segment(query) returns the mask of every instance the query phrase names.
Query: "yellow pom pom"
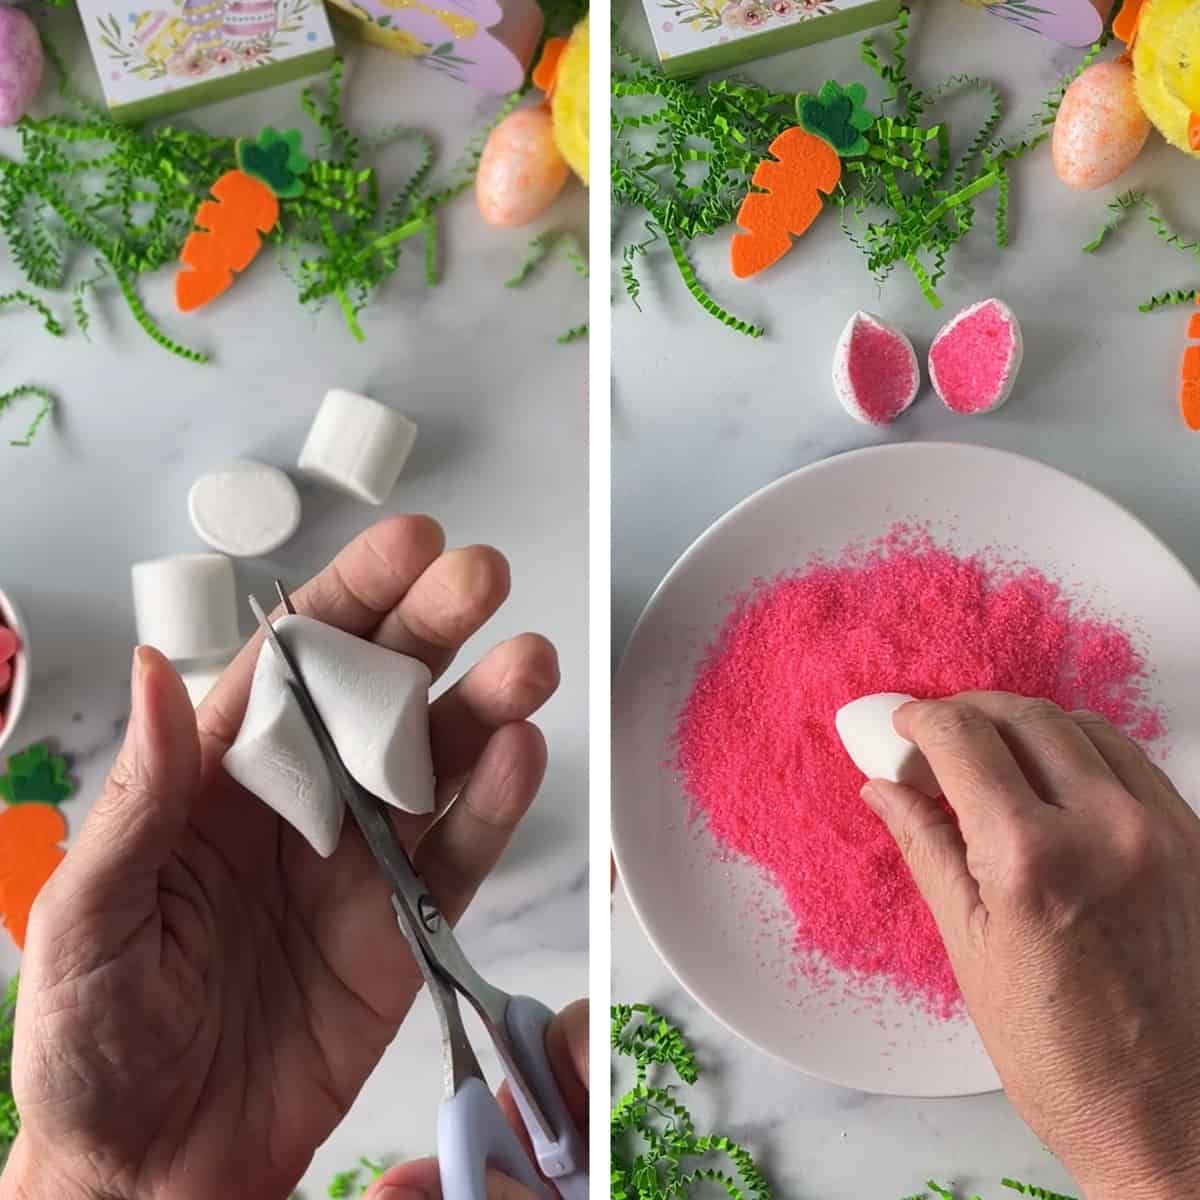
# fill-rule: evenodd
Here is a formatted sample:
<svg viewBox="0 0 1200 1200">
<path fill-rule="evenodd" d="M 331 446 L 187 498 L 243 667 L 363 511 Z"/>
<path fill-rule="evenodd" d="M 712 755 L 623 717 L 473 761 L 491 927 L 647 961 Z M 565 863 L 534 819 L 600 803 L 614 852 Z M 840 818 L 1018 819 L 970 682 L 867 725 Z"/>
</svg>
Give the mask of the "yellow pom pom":
<svg viewBox="0 0 1200 1200">
<path fill-rule="evenodd" d="M 1191 145 L 1190 131 L 1198 123 L 1192 119 L 1200 114 L 1200 6 L 1193 0 L 1147 0 L 1142 9 L 1133 55 L 1136 92 L 1140 105 L 1166 139 L 1180 149 L 1199 158 L 1200 150 Z"/>
<path fill-rule="evenodd" d="M 586 186 L 588 182 L 589 140 L 589 51 L 588 18 L 584 17 L 575 27 L 559 61 L 551 102 L 555 143 L 570 166 Z"/>
</svg>

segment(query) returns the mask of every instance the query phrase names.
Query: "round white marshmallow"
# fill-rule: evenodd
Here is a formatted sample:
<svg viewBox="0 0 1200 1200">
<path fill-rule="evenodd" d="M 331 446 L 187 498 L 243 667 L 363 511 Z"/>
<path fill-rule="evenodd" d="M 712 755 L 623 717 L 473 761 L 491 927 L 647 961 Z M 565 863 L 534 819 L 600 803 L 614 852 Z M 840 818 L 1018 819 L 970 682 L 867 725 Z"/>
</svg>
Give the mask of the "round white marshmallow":
<svg viewBox="0 0 1200 1200">
<path fill-rule="evenodd" d="M 911 341 L 904 332 L 872 313 L 858 311 L 853 314 L 847 323 L 836 346 L 833 362 L 833 384 L 836 397 L 847 413 L 859 423 L 876 425 L 887 424 L 894 420 L 911 406 L 919 393 L 921 379 L 919 361 Z M 861 396 L 853 381 L 850 367 L 852 344 L 856 334 L 863 326 L 884 332 L 906 351 L 909 379 L 896 381 L 903 388 L 885 407 L 885 411 L 874 411 L 866 406 L 867 398 Z"/>
<path fill-rule="evenodd" d="M 942 791 L 925 757 L 917 747 L 897 733 L 893 724 L 894 712 L 915 698 L 905 694 L 884 693 L 863 697 L 841 708 L 835 716 L 835 726 L 847 753 L 858 769 L 869 779 L 880 779 L 912 787 L 933 798 L 941 795 Z"/>
<path fill-rule="evenodd" d="M 131 575 L 138 641 L 159 649 L 170 660 L 229 658 L 240 644 L 233 565 L 229 558 L 218 554 L 190 554 L 141 562 L 133 565 Z"/>
<path fill-rule="evenodd" d="M 390 494 L 414 446 L 418 431 L 415 423 L 399 412 L 370 398 L 335 388 L 327 393 L 318 411 L 299 457 L 300 470 L 323 483 L 373 505 L 382 505 Z"/>
<path fill-rule="evenodd" d="M 197 535 L 215 550 L 234 557 L 252 557 L 271 553 L 289 540 L 299 527 L 301 514 L 300 495 L 291 480 L 283 471 L 259 462 L 243 460 L 202 476 L 193 484 L 188 497 L 189 516 Z"/>
</svg>

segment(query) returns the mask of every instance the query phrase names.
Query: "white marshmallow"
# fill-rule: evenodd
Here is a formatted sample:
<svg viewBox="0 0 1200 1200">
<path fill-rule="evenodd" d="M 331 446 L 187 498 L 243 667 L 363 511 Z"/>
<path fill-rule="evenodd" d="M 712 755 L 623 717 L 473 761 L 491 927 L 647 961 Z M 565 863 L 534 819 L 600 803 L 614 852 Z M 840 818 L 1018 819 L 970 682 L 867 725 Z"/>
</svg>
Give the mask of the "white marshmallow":
<svg viewBox="0 0 1200 1200">
<path fill-rule="evenodd" d="M 228 666 L 228 662 L 223 662 L 215 665 L 199 667 L 183 671 L 182 679 L 193 707 L 198 708 Z"/>
<path fill-rule="evenodd" d="M 216 554 L 190 554 L 141 562 L 133 565 L 131 573 L 138 641 L 153 646 L 171 660 L 210 659 L 230 656 L 240 643 L 233 565 L 229 558 Z"/>
<path fill-rule="evenodd" d="M 982 415 L 993 412 L 1005 404 L 1012 394 L 1023 361 L 1024 347 L 1022 330 L 1016 315 L 1007 304 L 995 297 L 971 305 L 960 312 L 941 328 L 931 344 L 929 359 L 930 378 L 936 393 L 952 411 L 968 415 Z M 1007 356 L 997 375 L 991 379 L 984 375 L 976 354 L 973 362 L 974 374 L 970 382 L 969 394 L 955 397 L 939 374 L 937 362 L 939 352 L 945 343 L 954 340 L 964 322 L 970 321 L 986 309 L 991 309 L 1010 332 L 1010 341 L 1006 348 Z"/>
<path fill-rule="evenodd" d="M 863 697 L 841 708 L 834 717 L 837 731 L 851 760 L 868 779 L 881 779 L 915 788 L 931 797 L 941 796 L 942 791 L 925 757 L 917 747 L 897 733 L 893 724 L 893 715 L 903 705 L 915 699 L 911 695 L 886 693 Z"/>
<path fill-rule="evenodd" d="M 382 505 L 394 487 L 415 443 L 418 431 L 415 423 L 402 414 L 367 397 L 336 388 L 327 393 L 317 413 L 299 458 L 299 468 L 308 475 L 334 488 L 373 505 Z"/>
<path fill-rule="evenodd" d="M 911 341 L 903 331 L 871 313 L 859 311 L 853 314 L 844 329 L 836 346 L 833 363 L 833 383 L 835 395 L 847 413 L 859 423 L 880 425 L 892 422 L 912 405 L 919 392 L 921 379 L 919 361 Z M 887 405 L 879 406 L 877 398 L 860 395 L 853 382 L 850 368 L 852 346 L 856 333 L 863 327 L 873 327 L 889 335 L 906 353 L 908 378 L 897 379 L 898 392 Z"/>
<path fill-rule="evenodd" d="M 399 810 L 421 814 L 434 811 L 434 778 L 428 724 L 429 669 L 422 663 L 308 617 L 289 615 L 275 623 L 276 632 L 291 654 L 348 769 L 359 784 Z M 321 856 L 328 857 L 336 848 L 344 816 L 344 804 L 335 791 L 317 742 L 288 688 L 278 656 L 265 646 L 258 657 L 246 713 L 237 739 L 223 758 L 225 771 L 295 827 Z"/>
<path fill-rule="evenodd" d="M 202 476 L 193 484 L 188 497 L 189 516 L 197 535 L 214 549 L 234 557 L 250 557 L 268 554 L 282 546 L 293 536 L 300 524 L 301 508 L 299 493 L 289 477 L 281 469 L 247 460 L 235 462 L 224 468 Z"/>
</svg>

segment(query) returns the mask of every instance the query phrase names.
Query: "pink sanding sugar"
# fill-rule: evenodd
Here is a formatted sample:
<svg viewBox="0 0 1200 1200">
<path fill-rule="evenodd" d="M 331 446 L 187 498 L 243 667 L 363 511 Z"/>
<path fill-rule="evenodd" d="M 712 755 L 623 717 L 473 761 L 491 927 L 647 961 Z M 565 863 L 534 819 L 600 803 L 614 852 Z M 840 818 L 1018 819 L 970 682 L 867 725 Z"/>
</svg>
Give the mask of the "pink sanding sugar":
<svg viewBox="0 0 1200 1200">
<path fill-rule="evenodd" d="M 955 324 L 946 335 L 935 340 L 930 352 L 931 367 L 936 377 L 939 394 L 953 411 L 967 415 L 990 409 L 1005 388 L 1013 354 L 1015 335 L 1010 322 L 1001 308 L 993 301 L 984 304 Z"/>
<path fill-rule="evenodd" d="M 834 713 L 865 693 L 898 692 L 929 698 L 984 688 L 1052 699 L 1066 708 L 1095 710 L 1142 741 L 1163 735 L 1162 717 L 1146 698 L 1144 664 L 1128 635 L 1119 626 L 1078 610 L 1055 583 L 1033 569 L 956 556 L 919 531 L 899 526 L 879 544 L 849 549 L 837 562 L 816 564 L 741 595 L 709 650 L 678 720 L 676 764 L 697 816 L 704 816 L 720 845 L 754 861 L 782 891 L 794 920 L 799 969 L 818 985 L 828 979 L 830 966 L 852 978 L 864 995 L 877 994 L 880 980 L 940 1018 L 958 1013 L 962 999 L 935 923 L 886 828 L 859 799 L 863 778 L 846 755 L 835 730 Z"/>
<path fill-rule="evenodd" d="M 863 414 L 873 423 L 887 423 L 892 421 L 905 409 L 914 391 L 914 367 L 908 345 L 894 333 L 870 321 L 858 321 L 851 336 L 848 358 L 848 368 L 851 385 Z"/>
</svg>

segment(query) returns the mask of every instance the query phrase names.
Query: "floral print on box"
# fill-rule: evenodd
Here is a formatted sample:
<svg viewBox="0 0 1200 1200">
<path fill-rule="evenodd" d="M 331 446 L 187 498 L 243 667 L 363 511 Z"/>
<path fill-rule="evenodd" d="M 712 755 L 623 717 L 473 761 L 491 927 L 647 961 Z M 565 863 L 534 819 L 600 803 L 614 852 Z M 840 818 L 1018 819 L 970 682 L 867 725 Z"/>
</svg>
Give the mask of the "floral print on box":
<svg viewBox="0 0 1200 1200">
<path fill-rule="evenodd" d="M 829 15 L 839 9 L 836 0 L 658 0 L 658 8 L 669 15 L 672 22 L 684 25 L 697 32 L 708 32 L 722 28 L 743 32 L 759 31 L 772 24 L 787 21 L 801 21 Z"/>
<path fill-rule="evenodd" d="M 307 48 L 305 16 L 320 0 L 185 0 L 171 7 L 128 12 L 124 27 L 112 12 L 98 19 L 99 41 L 105 52 L 110 69 L 104 73 L 113 82 L 126 75 L 148 82 L 169 77 L 194 79 L 244 70 L 272 62 L 298 39 Z"/>
</svg>

